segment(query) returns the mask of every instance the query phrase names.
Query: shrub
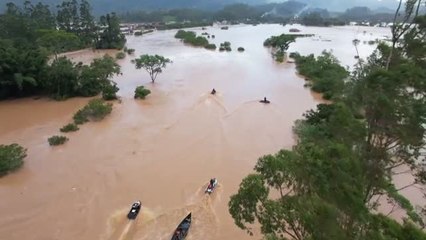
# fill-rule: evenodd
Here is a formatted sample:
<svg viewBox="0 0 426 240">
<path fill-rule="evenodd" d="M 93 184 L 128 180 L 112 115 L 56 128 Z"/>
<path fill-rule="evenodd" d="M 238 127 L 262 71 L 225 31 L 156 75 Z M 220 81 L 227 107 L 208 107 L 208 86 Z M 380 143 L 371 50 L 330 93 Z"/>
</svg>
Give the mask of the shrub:
<svg viewBox="0 0 426 240">
<path fill-rule="evenodd" d="M 238 47 L 237 51 L 238 50 L 240 52 L 244 52 L 246 50 L 242 47 Z"/>
<path fill-rule="evenodd" d="M 75 114 L 73 118 L 75 124 L 82 124 L 87 122 L 90 120 L 97 121 L 101 120 L 111 113 L 112 109 L 112 105 L 113 104 L 104 102 L 102 99 L 93 99 L 82 109 L 78 110 L 76 114 Z"/>
<path fill-rule="evenodd" d="M 117 99 L 117 95 L 115 94 L 118 92 L 119 88 L 118 88 L 116 83 L 114 82 L 110 82 L 104 86 L 103 89 L 102 94 L 102 98 L 105 100 L 113 100 Z"/>
<path fill-rule="evenodd" d="M 79 128 L 76 124 L 72 123 L 68 124 L 64 126 L 60 129 L 60 131 L 65 133 L 68 132 L 74 132 L 79 130 Z"/>
<path fill-rule="evenodd" d="M 143 32 L 141 31 L 135 31 L 134 34 L 134 36 L 142 36 L 143 34 Z"/>
<path fill-rule="evenodd" d="M 226 50 L 225 47 L 221 46 L 219 49 L 220 52 L 221 50 L 221 52 Z"/>
<path fill-rule="evenodd" d="M 214 44 L 209 44 L 205 46 L 205 48 L 210 50 L 214 50 L 218 47 Z"/>
<path fill-rule="evenodd" d="M 145 89 L 144 86 L 138 86 L 135 90 L 135 94 L 134 98 L 137 99 L 146 99 L 144 98 L 152 92 L 148 89 Z"/>
<path fill-rule="evenodd" d="M 127 49 L 126 53 L 127 51 L 127 55 L 128 53 L 130 55 L 134 53 L 135 51 L 135 49 Z"/>
<path fill-rule="evenodd" d="M 279 51 L 279 53 L 278 51 L 275 55 L 275 60 L 278 62 L 282 63 L 284 60 L 285 55 L 284 53 Z"/>
<path fill-rule="evenodd" d="M 26 156 L 26 149 L 21 146 L 17 144 L 12 144 L 10 145 L 0 145 L 0 177 L 5 175 L 10 172 L 18 169 L 22 166 L 24 162 L 23 161 Z"/>
<path fill-rule="evenodd" d="M 126 55 L 125 54 L 125 53 L 120 51 L 120 53 L 119 51 L 116 55 L 116 59 L 124 59 Z"/>
<path fill-rule="evenodd" d="M 52 146 L 62 145 L 63 144 L 69 140 L 67 137 L 63 136 L 53 136 L 49 138 L 48 139 L 49 145 Z"/>
</svg>

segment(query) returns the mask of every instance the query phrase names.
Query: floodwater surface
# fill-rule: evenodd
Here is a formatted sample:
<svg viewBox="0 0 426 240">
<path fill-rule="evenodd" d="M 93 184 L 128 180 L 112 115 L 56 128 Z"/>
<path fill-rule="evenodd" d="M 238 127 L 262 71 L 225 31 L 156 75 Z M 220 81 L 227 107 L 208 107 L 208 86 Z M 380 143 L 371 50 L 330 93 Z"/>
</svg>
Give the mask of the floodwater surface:
<svg viewBox="0 0 426 240">
<path fill-rule="evenodd" d="M 263 41 L 270 36 L 288 32 L 289 27 L 278 25 L 241 26 L 224 31 L 217 27 L 209 27 L 206 31 L 217 36 L 211 41 L 217 44 L 229 40 L 234 51 L 228 53 L 187 46 L 173 37 L 177 30 L 155 32 L 141 37 L 128 37 L 128 47 L 136 49 L 136 54 L 119 61 L 123 74 L 114 79 L 118 84 L 122 101 L 115 102 L 112 114 L 102 121 L 83 125 L 78 132 L 67 134 L 71 141 L 60 147 L 50 147 L 47 142 L 48 137 L 59 133 L 59 128 L 72 120 L 72 114 L 90 100 L 82 98 L 59 102 L 43 99 L 25 99 L 0 102 L 0 144 L 19 143 L 28 149 L 28 156 L 23 169 L 0 179 L 0 235 L 2 239 L 14 240 L 51 239 L 71 240 L 78 239 L 170 239 L 173 231 L 186 214 L 192 211 L 193 225 L 188 236 L 188 240 L 203 239 L 255 239 L 236 227 L 228 211 L 229 197 L 236 192 L 243 177 L 250 173 L 259 157 L 294 145 L 292 127 L 295 120 L 299 119 L 305 111 L 313 108 L 321 101 L 320 96 L 303 87 L 305 81 L 296 74 L 295 65 L 290 63 L 278 64 L 274 62 L 268 49 L 263 47 Z M 383 37 L 389 34 L 388 29 L 350 27 L 332 28 L 301 28 L 303 33 L 315 33 L 316 37 L 299 39 L 289 50 L 319 54 L 323 49 L 332 50 L 344 65 L 353 65 L 355 52 L 352 42 L 354 38 L 369 40 Z M 143 70 L 136 70 L 130 60 L 140 54 L 157 54 L 167 56 L 173 61 L 158 78 L 156 84 L 151 84 L 149 77 Z M 136 222 L 129 222 L 125 217 L 133 200 L 141 200 L 143 208 Z M 133 100 L 134 88 L 141 84 L 153 92 L 145 100 Z M 211 177 L 217 177 L 219 181 L 218 190 L 209 196 L 204 194 L 204 188 Z M 72 53 L 73 60 L 86 62 L 99 53 L 83 52 Z M 375 47 L 360 43 L 360 55 L 365 58 Z M 272 101 L 270 105 L 262 105 L 258 101 L 264 97 Z M 235 51 L 240 46 L 247 50 L 242 53 Z M 209 94 L 214 87 L 217 91 L 216 95 Z M 205 32 L 197 28 L 198 33 Z"/>
</svg>

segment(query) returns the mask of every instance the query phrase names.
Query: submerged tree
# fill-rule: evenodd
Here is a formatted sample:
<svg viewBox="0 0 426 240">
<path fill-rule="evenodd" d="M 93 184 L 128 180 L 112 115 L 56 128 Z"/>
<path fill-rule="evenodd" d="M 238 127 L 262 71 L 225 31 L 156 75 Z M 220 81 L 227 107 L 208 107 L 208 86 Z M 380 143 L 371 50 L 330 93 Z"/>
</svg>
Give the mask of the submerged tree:
<svg viewBox="0 0 426 240">
<path fill-rule="evenodd" d="M 156 78 L 159 73 L 161 73 L 164 68 L 166 68 L 167 64 L 171 63 L 171 60 L 162 56 L 158 55 L 141 55 L 140 57 L 134 60 L 135 65 L 137 69 L 141 69 L 142 68 L 146 70 L 149 73 L 152 83 L 154 83 Z"/>
</svg>

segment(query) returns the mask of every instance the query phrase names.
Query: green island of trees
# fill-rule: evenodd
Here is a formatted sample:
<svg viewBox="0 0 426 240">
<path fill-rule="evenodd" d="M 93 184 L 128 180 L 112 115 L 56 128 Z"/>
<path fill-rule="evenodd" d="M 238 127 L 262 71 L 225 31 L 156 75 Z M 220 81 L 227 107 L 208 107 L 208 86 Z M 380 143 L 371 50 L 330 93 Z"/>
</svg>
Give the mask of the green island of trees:
<svg viewBox="0 0 426 240">
<path fill-rule="evenodd" d="M 203 47 L 207 49 L 214 50 L 216 49 L 216 45 L 214 44 L 209 43 L 209 42 L 206 37 L 200 36 L 196 36 L 196 33 L 192 31 L 188 31 L 180 30 L 175 34 L 175 38 L 181 39 L 184 43 L 189 44 L 193 46 L 199 47 Z"/>
<path fill-rule="evenodd" d="M 327 53 L 317 58 L 309 56 L 298 61 L 304 65 L 308 61 L 311 66 L 304 66 L 305 71 L 315 77 L 329 76 L 329 68 L 336 72 L 335 80 L 341 75 L 338 83 L 328 83 L 335 86 L 327 90 L 332 94 L 333 103 L 318 105 L 316 110 L 307 111 L 302 120 L 298 120 L 294 128 L 297 143 L 292 149 L 261 157 L 254 168 L 255 172 L 243 179 L 236 194 L 230 197 L 229 210 L 237 226 L 251 234 L 253 225 L 258 223 L 265 239 L 277 240 L 334 239 L 363 239 L 386 240 L 396 239 L 403 240 L 426 239 L 424 218 L 425 206 L 414 206 L 400 193 L 404 188 L 426 184 L 426 172 L 422 162 L 421 150 L 425 149 L 426 117 L 426 90 L 425 86 L 426 72 L 426 15 L 419 16 L 417 9 L 422 1 L 414 0 L 408 2 L 406 11 L 401 11 L 402 0 L 396 15 L 406 15 L 404 22 L 396 23 L 393 32 L 393 42 L 389 44 L 380 44 L 373 54 L 365 61 L 360 59 L 352 75 L 344 74 L 343 68 L 338 68 L 333 65 L 338 63 Z M 415 180 L 404 186 L 396 186 L 393 180 L 402 166 L 408 169 Z M 406 214 L 401 224 L 388 216 L 396 209 L 403 209 Z M 390 205 L 392 211 L 379 213 L 378 207 L 384 203 Z M 320 78 L 313 81 L 313 86 L 324 84 Z"/>
<path fill-rule="evenodd" d="M 23 164 L 24 163 L 23 159 L 27 156 L 26 151 L 26 149 L 21 146 L 17 144 L 12 144 L 10 145 L 0 145 L 0 177 L 4 176 L 11 172 L 15 171 L 20 168 Z"/>
<path fill-rule="evenodd" d="M 90 66 L 84 66 L 80 64 L 75 64 L 63 57 L 58 57 L 59 53 L 90 47 L 99 48 L 123 48 L 126 39 L 120 32 L 118 17 L 113 13 L 101 17 L 97 23 L 91 13 L 89 2 L 85 0 L 78 1 L 74 0 L 64 2 L 57 6 L 57 12 L 51 11 L 49 6 L 41 3 L 34 5 L 27 0 L 21 8 L 13 3 L 8 3 L 5 12 L 0 15 L 0 71 L 0 99 L 16 97 L 23 97 L 33 95 L 48 95 L 56 99 L 64 99 L 75 96 L 91 96 L 99 94 L 108 83 L 105 78 L 106 72 L 117 72 L 117 66 L 112 64 L 111 60 L 105 58 Z M 109 69 L 99 69 L 94 65 L 109 65 Z M 53 61 L 48 61 L 53 57 Z"/>
<path fill-rule="evenodd" d="M 287 51 L 291 43 L 295 42 L 296 38 L 297 37 L 302 35 L 296 35 L 282 34 L 278 36 L 272 36 L 269 38 L 265 40 L 263 45 L 266 47 L 271 47 L 277 50 L 273 54 L 274 57 L 277 62 L 283 62 L 285 58 L 286 51 Z"/>
<path fill-rule="evenodd" d="M 308 56 L 301 56 L 299 53 L 289 54 L 294 58 L 296 62 L 298 72 L 309 80 L 309 84 L 314 92 L 323 93 L 323 98 L 329 100 L 339 96 L 343 93 L 344 87 L 344 81 L 349 75 L 345 68 L 340 65 L 338 59 L 329 52 L 324 51 L 320 56 L 316 57 L 312 54 Z"/>
<path fill-rule="evenodd" d="M 232 51 L 231 44 L 230 42 L 226 41 L 222 43 L 221 42 L 219 49 L 219 51 L 224 52 L 222 51 L 226 51 L 228 52 Z"/>
</svg>

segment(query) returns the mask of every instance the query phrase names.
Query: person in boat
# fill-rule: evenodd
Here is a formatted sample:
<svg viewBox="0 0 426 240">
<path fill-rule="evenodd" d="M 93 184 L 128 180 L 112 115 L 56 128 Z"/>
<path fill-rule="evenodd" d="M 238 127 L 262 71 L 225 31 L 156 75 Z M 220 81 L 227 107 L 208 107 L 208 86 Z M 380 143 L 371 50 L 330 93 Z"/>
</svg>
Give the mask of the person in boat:
<svg viewBox="0 0 426 240">
<path fill-rule="evenodd" d="M 213 87 L 213 91 L 212 89 L 211 93 L 213 95 L 217 94 L 216 93 L 216 91 Z"/>
<path fill-rule="evenodd" d="M 270 103 L 269 99 L 268 101 L 266 97 L 264 97 L 264 99 L 259 102 L 264 103 Z"/>
</svg>

